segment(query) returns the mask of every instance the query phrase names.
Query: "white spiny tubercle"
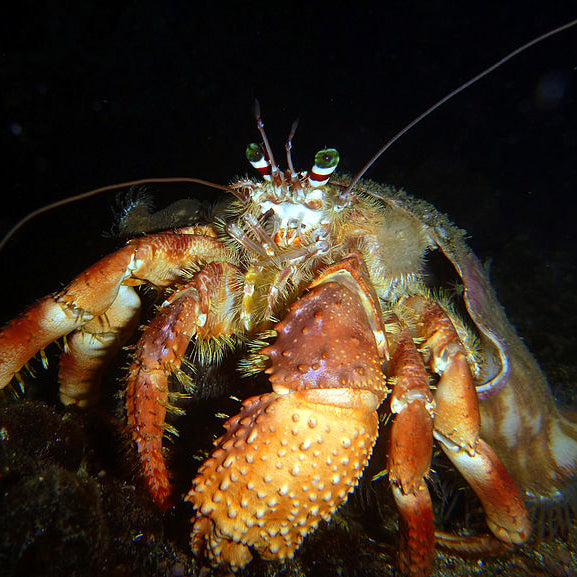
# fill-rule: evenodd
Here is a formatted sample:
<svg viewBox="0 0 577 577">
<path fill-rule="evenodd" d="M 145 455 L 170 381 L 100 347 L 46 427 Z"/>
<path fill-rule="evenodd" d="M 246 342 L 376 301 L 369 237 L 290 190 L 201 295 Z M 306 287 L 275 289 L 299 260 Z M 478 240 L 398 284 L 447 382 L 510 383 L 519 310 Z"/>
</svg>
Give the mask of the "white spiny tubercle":
<svg viewBox="0 0 577 577">
<path fill-rule="evenodd" d="M 450 343 L 442 349 L 439 355 L 435 355 L 432 360 L 432 368 L 437 374 L 442 375 L 451 362 L 454 355 L 462 351 L 460 344 L 454 343 Z"/>
<path fill-rule="evenodd" d="M 392 413 L 398 414 L 403 410 L 411 403 L 419 400 L 424 401 L 426 410 L 433 416 L 435 408 L 435 402 L 430 397 L 420 390 L 412 389 L 403 394 L 400 398 L 393 396 L 390 404 Z"/>
</svg>

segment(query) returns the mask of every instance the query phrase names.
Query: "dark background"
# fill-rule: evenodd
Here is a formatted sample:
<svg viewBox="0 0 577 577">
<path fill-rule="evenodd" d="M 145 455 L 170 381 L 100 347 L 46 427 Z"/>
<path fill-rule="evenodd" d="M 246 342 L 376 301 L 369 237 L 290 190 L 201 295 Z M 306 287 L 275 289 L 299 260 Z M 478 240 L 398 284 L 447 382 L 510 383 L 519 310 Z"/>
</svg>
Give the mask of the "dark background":
<svg viewBox="0 0 577 577">
<path fill-rule="evenodd" d="M 19 2 L 13 15 L 2 19 L 0 43 L 2 178 L 1 228 L 5 231 L 32 208 L 106 184 L 153 176 L 194 176 L 225 184 L 235 176 L 252 171 L 243 154 L 247 143 L 258 139 L 251 111 L 253 98 L 259 97 L 269 138 L 282 164 L 284 141 L 294 118 L 301 117 L 293 148 L 296 168 L 309 169 L 315 152 L 326 145 L 340 149 L 342 170 L 354 174 L 383 142 L 447 92 L 530 39 L 577 16 L 577 2 L 498 2 L 477 4 L 445 2 L 319 3 L 128 2 L 118 7 L 80 0 L 64 8 L 58 3 Z M 403 187 L 434 204 L 471 233 L 471 243 L 483 260 L 491 259 L 493 279 L 514 320 L 539 344 L 539 331 L 530 326 L 536 309 L 554 333 L 572 335 L 575 324 L 575 223 L 577 168 L 577 27 L 535 46 L 445 105 L 399 141 L 367 174 L 373 179 Z M 13 316 L 34 299 L 63 285 L 84 267 L 120 244 L 102 235 L 111 229 L 113 193 L 44 214 L 24 227 L 0 254 L 2 281 L 1 321 Z M 218 192 L 202 188 L 154 187 L 158 208 L 184 195 L 215 199 Z"/>
</svg>

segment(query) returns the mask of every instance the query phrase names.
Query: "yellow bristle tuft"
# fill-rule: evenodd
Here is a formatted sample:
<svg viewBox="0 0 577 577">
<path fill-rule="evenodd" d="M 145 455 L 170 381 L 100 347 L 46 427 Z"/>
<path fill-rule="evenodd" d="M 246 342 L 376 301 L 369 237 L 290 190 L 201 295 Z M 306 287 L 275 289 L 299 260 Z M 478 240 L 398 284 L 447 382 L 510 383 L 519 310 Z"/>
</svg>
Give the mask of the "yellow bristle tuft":
<svg viewBox="0 0 577 577">
<path fill-rule="evenodd" d="M 385 323 L 384 325 L 384 329 L 386 333 L 392 335 L 396 335 L 400 333 L 402 327 L 400 327 L 398 322 L 392 322 L 390 323 Z"/>
<path fill-rule="evenodd" d="M 34 371 L 29 364 L 30 363 L 26 363 L 23 368 L 25 368 L 31 377 L 35 378 L 36 375 L 35 375 Z M 19 375 L 19 373 L 15 373 L 18 375 Z"/>
<path fill-rule="evenodd" d="M 178 430 L 174 426 L 164 422 L 162 426 L 165 437 L 169 439 L 178 437 L 179 435 Z"/>
<path fill-rule="evenodd" d="M 387 386 L 394 387 L 397 383 L 399 379 L 399 377 L 397 376 L 390 376 L 392 377 L 387 377 Z"/>
<path fill-rule="evenodd" d="M 388 469 L 383 469 L 383 470 L 377 473 L 371 477 L 371 481 L 373 482 L 385 477 L 387 477 L 389 473 Z"/>
<path fill-rule="evenodd" d="M 42 349 L 40 351 L 41 362 L 44 369 L 47 369 L 48 367 L 48 359 L 45 353 L 45 351 L 46 350 Z"/>
<path fill-rule="evenodd" d="M 226 353 L 237 347 L 240 339 L 234 335 L 229 336 L 221 336 L 208 339 L 197 339 L 195 347 L 192 354 L 194 361 L 201 365 L 208 365 L 220 363 Z"/>
<path fill-rule="evenodd" d="M 14 376 L 19 385 L 20 389 L 23 394 L 25 393 L 25 384 L 20 373 L 21 372 L 17 372 Z M 18 391 L 15 392 L 18 393 Z"/>
<path fill-rule="evenodd" d="M 184 416 L 186 413 L 186 411 L 177 406 L 172 404 L 169 402 L 159 402 L 160 405 L 165 409 L 167 413 L 172 414 L 178 416 Z"/>
<path fill-rule="evenodd" d="M 193 390 L 196 386 L 190 374 L 180 369 L 171 371 L 176 380 L 183 389 L 189 391 Z M 175 395 L 177 394 L 185 396 L 189 396 L 181 393 L 174 393 Z"/>
<path fill-rule="evenodd" d="M 389 412 L 387 412 L 380 415 L 379 419 L 382 426 L 387 426 L 389 422 L 393 416 L 393 414 Z"/>
<path fill-rule="evenodd" d="M 188 400 L 192 398 L 192 394 L 175 391 L 169 391 L 168 393 L 168 397 L 171 401 Z"/>
<path fill-rule="evenodd" d="M 240 360 L 237 368 L 243 377 L 249 377 L 257 374 L 263 371 L 269 364 L 268 356 L 256 353 L 252 353 Z"/>
</svg>

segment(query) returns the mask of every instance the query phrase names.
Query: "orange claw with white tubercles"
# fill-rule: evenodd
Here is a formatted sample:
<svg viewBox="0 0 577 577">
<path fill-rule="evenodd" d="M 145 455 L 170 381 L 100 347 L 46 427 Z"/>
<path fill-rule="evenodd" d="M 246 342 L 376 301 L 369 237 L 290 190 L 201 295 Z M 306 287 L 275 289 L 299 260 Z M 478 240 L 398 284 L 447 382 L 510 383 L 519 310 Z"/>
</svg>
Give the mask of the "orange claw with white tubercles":
<svg viewBox="0 0 577 577">
<path fill-rule="evenodd" d="M 191 544 L 196 553 L 203 552 L 214 565 L 225 563 L 234 568 L 241 568 L 251 560 L 251 547 L 266 559 L 283 559 L 292 556 L 304 537 L 343 503 L 356 484 L 369 458 L 378 433 L 377 409 L 387 392 L 376 338 L 369 320 L 370 308 L 362 304 L 371 300 L 347 268 L 352 262 L 348 260 L 327 270 L 304 297 L 292 306 L 283 320 L 276 325 L 277 341 L 261 351 L 272 360 L 268 370 L 274 392 L 249 399 L 244 402 L 240 413 L 225 424 L 226 433 L 215 442 L 216 449 L 200 469 L 187 498 L 196 507 Z"/>
</svg>

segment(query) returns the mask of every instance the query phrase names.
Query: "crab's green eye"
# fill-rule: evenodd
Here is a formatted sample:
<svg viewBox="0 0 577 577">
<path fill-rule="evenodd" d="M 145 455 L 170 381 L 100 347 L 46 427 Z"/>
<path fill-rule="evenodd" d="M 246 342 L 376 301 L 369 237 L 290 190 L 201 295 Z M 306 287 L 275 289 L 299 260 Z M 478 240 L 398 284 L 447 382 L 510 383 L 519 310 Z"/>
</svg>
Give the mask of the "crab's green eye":
<svg viewBox="0 0 577 577">
<path fill-rule="evenodd" d="M 321 169 L 328 169 L 336 167 L 340 159 L 339 152 L 335 149 L 330 148 L 328 149 L 324 149 L 318 152 L 315 156 L 315 166 Z"/>
<path fill-rule="evenodd" d="M 340 158 L 338 151 L 335 149 L 330 148 L 319 151 L 315 156 L 315 163 L 309 175 L 308 180 L 311 186 L 315 187 L 324 186 L 328 181 L 331 175 L 335 170 Z"/>
<path fill-rule="evenodd" d="M 246 149 L 246 157 L 250 163 L 257 163 L 261 161 L 264 157 L 264 153 L 261 146 L 257 143 L 250 143 Z"/>
<path fill-rule="evenodd" d="M 265 180 L 270 181 L 272 169 L 271 165 L 261 145 L 256 143 L 252 143 L 247 146 L 246 153 L 247 158 L 253 167 L 259 171 Z"/>
</svg>

